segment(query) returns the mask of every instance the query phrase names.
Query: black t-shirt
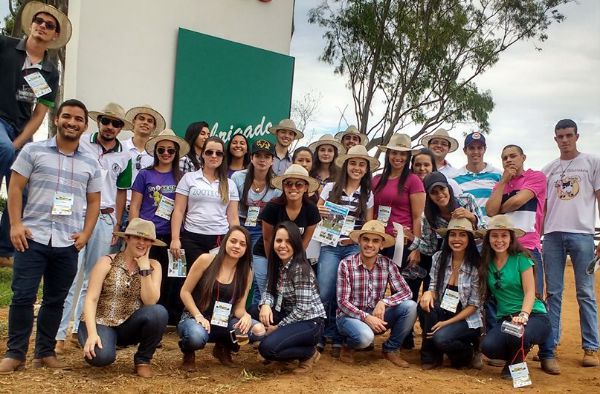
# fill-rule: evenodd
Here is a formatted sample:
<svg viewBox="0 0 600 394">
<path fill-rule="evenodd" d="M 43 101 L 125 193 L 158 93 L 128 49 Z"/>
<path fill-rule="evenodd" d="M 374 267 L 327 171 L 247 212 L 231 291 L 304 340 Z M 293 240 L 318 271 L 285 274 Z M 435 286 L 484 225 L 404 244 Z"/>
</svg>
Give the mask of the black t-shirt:
<svg viewBox="0 0 600 394">
<path fill-rule="evenodd" d="M 259 219 L 268 224 L 275 226 L 284 221 L 291 221 L 299 227 L 301 235 L 303 234 L 306 228 L 315 225 L 320 222 L 321 218 L 317 206 L 311 203 L 303 203 L 300 211 L 295 220 L 292 220 L 288 217 L 285 205 L 278 204 L 274 202 L 269 202 L 261 212 L 259 215 Z M 263 237 L 261 236 L 254 247 L 253 254 L 260 256 L 265 256 Z"/>
</svg>

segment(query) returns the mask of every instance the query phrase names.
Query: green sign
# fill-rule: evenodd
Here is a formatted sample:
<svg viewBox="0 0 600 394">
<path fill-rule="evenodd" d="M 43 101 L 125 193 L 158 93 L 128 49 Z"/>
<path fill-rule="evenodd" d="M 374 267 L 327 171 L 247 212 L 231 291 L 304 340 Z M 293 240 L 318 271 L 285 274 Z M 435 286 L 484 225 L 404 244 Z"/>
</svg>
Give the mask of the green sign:
<svg viewBox="0 0 600 394">
<path fill-rule="evenodd" d="M 241 44 L 180 28 L 178 38 L 173 106 L 173 129 L 180 135 L 184 135 L 186 129 L 189 124 L 196 121 L 206 121 L 211 127 L 211 135 L 216 135 L 227 141 L 235 134 L 242 132 L 250 141 L 258 137 L 273 139 L 267 128 L 283 119 L 289 117 L 290 111 L 294 64 L 294 58 L 289 56 Z"/>
</svg>

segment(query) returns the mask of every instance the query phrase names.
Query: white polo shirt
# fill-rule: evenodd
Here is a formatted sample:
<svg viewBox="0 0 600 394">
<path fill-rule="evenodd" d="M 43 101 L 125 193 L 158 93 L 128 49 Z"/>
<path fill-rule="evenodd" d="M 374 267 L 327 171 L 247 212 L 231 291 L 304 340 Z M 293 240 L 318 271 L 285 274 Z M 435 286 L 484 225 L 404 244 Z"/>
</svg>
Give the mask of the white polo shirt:
<svg viewBox="0 0 600 394">
<path fill-rule="evenodd" d="M 189 232 L 206 235 L 221 235 L 226 234 L 229 229 L 229 225 L 226 212 L 228 205 L 223 203 L 219 189 L 220 180 L 211 182 L 204 176 L 201 169 L 197 171 L 186 173 L 180 181 L 175 192 L 188 197 L 187 211 L 184 223 L 184 229 Z M 230 179 L 228 179 L 229 197 L 229 201 L 239 201 L 239 194 L 235 183 Z"/>
<path fill-rule="evenodd" d="M 145 149 L 139 151 L 134 144 L 132 140 L 134 138 L 130 138 L 121 142 L 124 151 L 129 153 L 132 164 L 132 185 L 140 170 L 151 166 L 154 164 L 154 160 L 153 156 L 147 153 Z M 127 192 L 127 205 L 129 206 L 131 199 L 131 192 L 130 188 Z"/>
</svg>

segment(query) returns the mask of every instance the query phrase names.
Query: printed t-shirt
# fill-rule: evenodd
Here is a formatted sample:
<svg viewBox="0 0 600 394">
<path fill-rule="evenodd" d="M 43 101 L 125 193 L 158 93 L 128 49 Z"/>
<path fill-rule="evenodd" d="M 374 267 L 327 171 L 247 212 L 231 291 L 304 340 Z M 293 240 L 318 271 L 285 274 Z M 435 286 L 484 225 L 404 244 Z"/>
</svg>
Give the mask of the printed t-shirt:
<svg viewBox="0 0 600 394">
<path fill-rule="evenodd" d="M 171 230 L 170 225 L 170 220 L 154 215 L 160 203 L 162 196 L 175 200 L 175 191 L 177 186 L 172 172 L 162 173 L 154 169 L 143 169 L 139 171 L 133 185 L 132 190 L 142 194 L 142 201 L 139 214 L 142 219 L 152 221 L 155 225 L 157 234 L 163 235 L 170 234 Z"/>
</svg>

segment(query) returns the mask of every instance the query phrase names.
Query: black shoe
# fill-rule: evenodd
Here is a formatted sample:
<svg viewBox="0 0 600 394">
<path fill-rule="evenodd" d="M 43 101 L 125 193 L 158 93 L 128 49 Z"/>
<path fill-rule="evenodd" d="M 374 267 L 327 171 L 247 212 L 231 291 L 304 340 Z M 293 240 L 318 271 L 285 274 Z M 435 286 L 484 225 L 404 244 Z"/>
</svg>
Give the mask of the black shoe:
<svg viewBox="0 0 600 394">
<path fill-rule="evenodd" d="M 334 346 L 333 345 L 331 354 L 332 358 L 340 359 L 341 350 L 342 349 L 341 346 Z"/>
<path fill-rule="evenodd" d="M 509 364 L 510 363 L 506 362 L 501 372 L 501 376 L 503 379 L 512 380 L 512 378 L 509 367 Z"/>
</svg>

